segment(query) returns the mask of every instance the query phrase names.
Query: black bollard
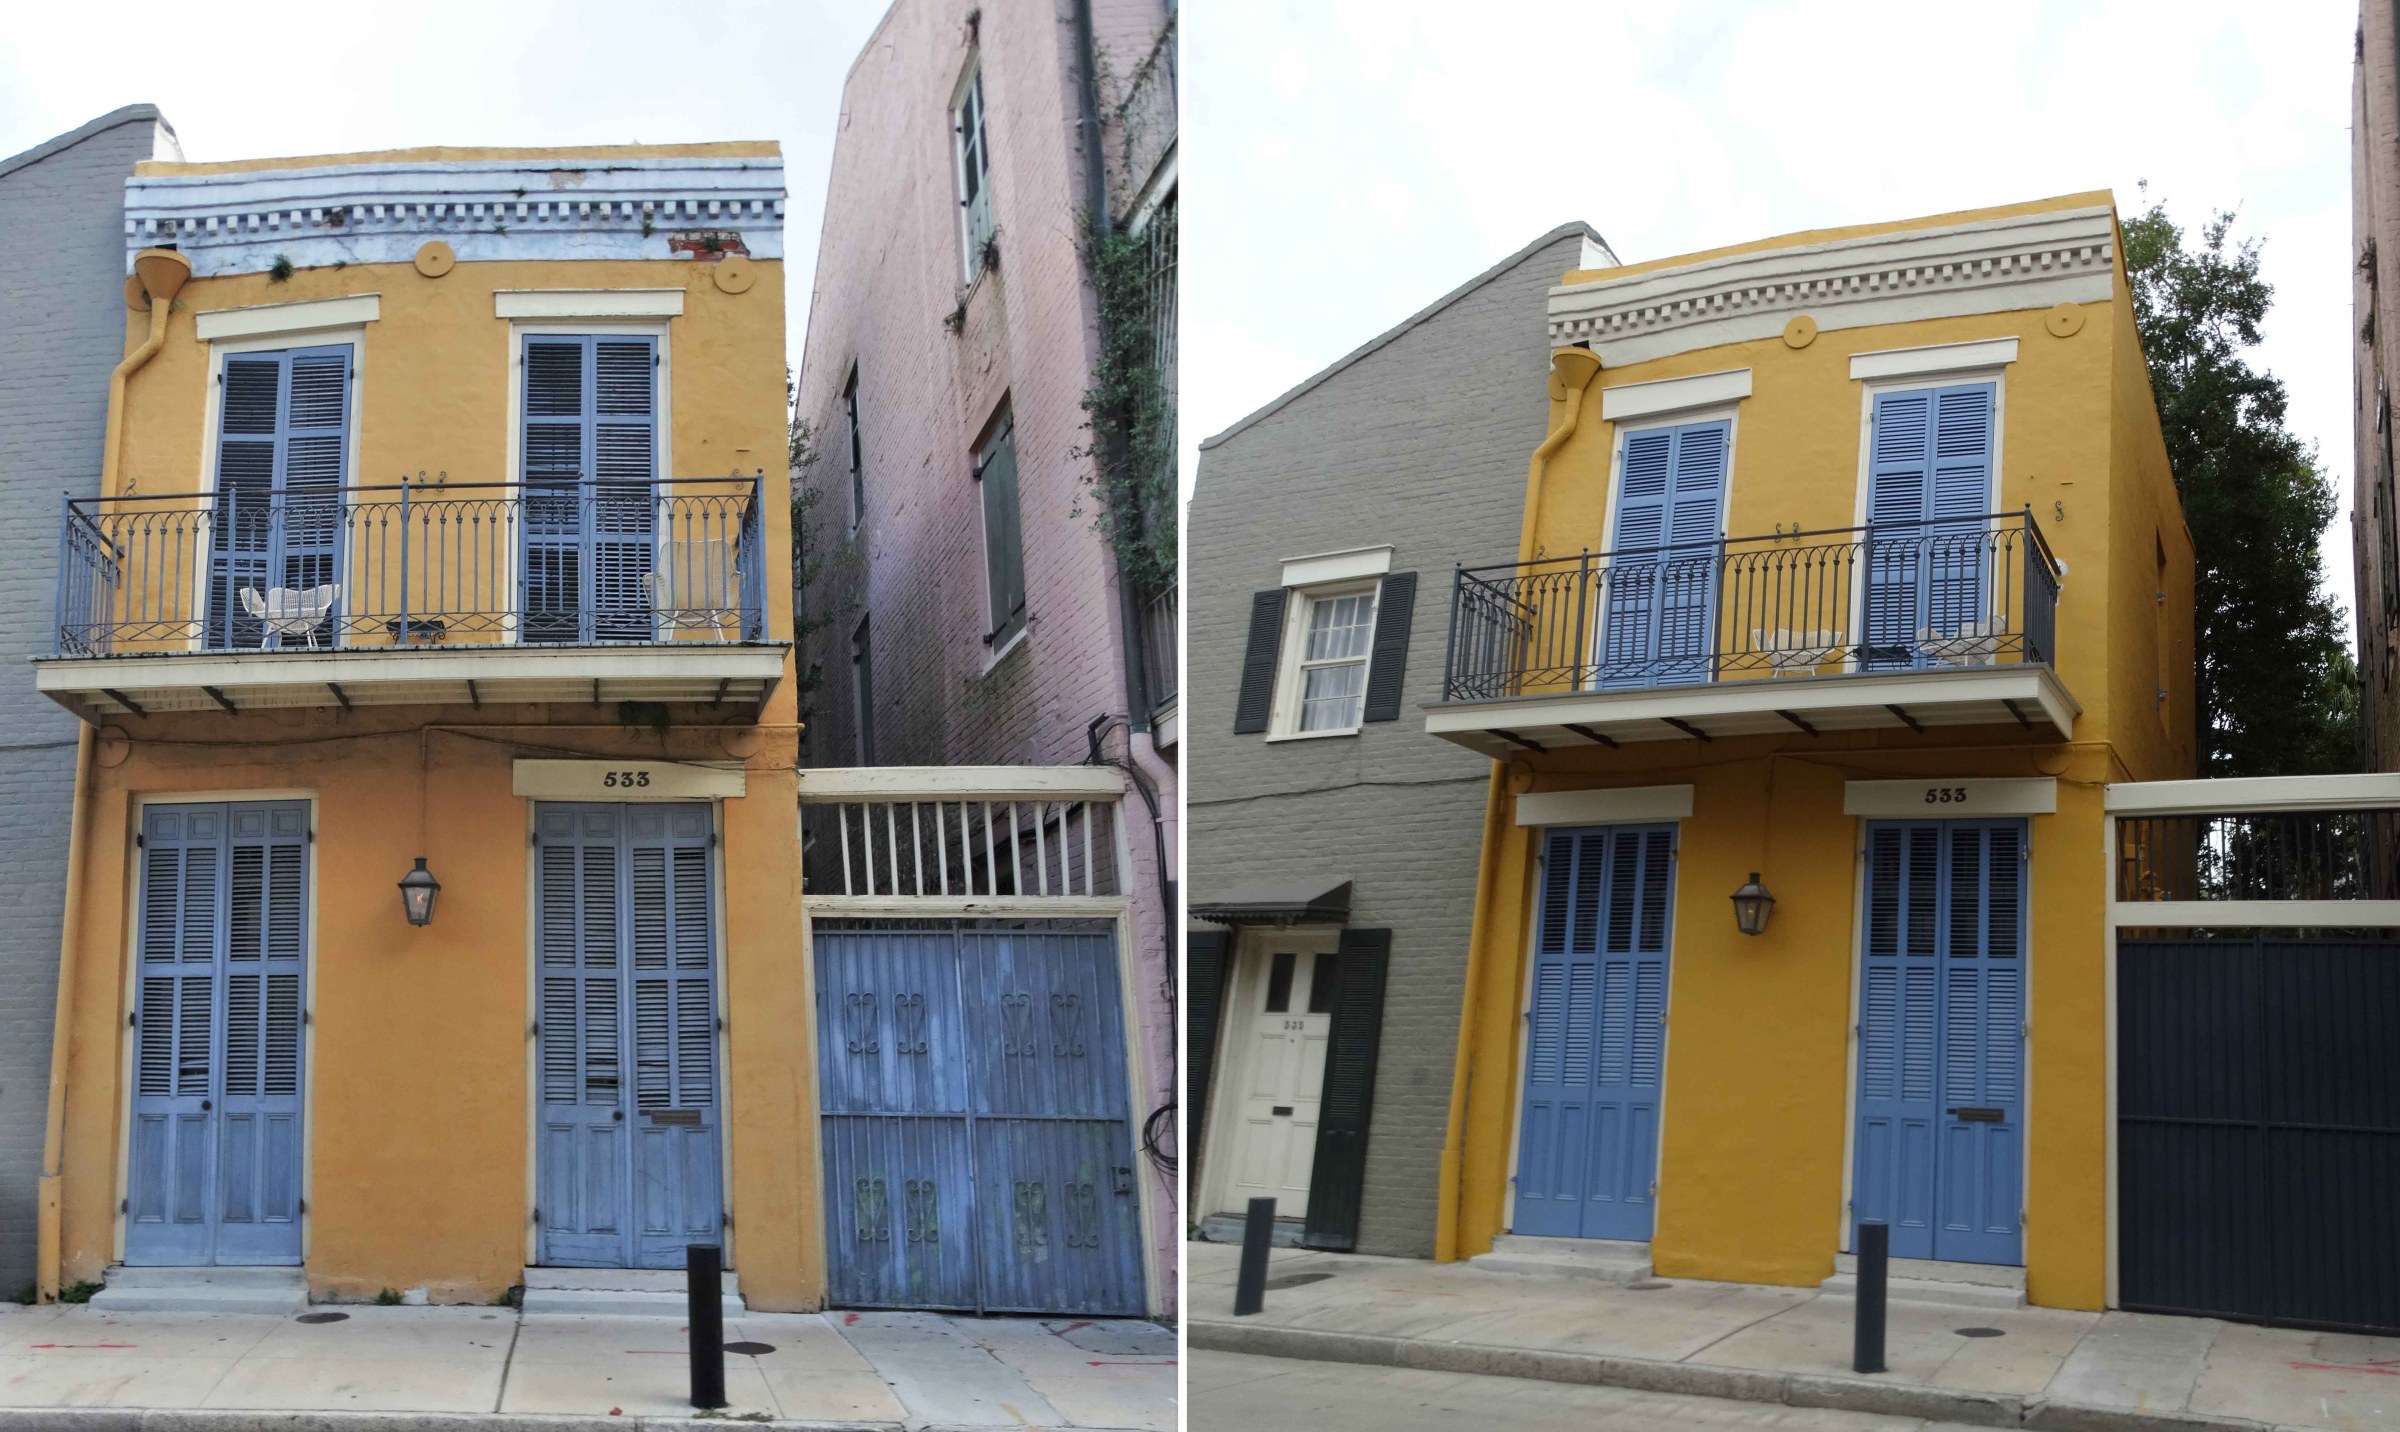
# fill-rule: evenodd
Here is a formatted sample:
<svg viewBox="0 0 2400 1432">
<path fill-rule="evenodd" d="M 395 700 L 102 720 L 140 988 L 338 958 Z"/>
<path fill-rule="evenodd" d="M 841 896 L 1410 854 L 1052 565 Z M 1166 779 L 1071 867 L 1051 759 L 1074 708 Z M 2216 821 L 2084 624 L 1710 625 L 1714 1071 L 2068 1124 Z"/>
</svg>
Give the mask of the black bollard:
<svg viewBox="0 0 2400 1432">
<path fill-rule="evenodd" d="M 1864 1221 L 1857 1225 L 1854 1357 L 1854 1371 L 1864 1374 L 1886 1372 L 1885 1361 L 1889 1227 L 1882 1221 Z"/>
<path fill-rule="evenodd" d="M 1261 1313 L 1275 1217 L 1276 1200 L 1272 1198 L 1254 1198 L 1248 1201 L 1234 1311 L 1236 1317 Z"/>
<path fill-rule="evenodd" d="M 717 1245 L 687 1244 L 687 1282 L 690 1379 L 690 1401 L 695 1408 L 714 1409 L 727 1405 L 725 1390 L 721 1250 Z"/>
</svg>

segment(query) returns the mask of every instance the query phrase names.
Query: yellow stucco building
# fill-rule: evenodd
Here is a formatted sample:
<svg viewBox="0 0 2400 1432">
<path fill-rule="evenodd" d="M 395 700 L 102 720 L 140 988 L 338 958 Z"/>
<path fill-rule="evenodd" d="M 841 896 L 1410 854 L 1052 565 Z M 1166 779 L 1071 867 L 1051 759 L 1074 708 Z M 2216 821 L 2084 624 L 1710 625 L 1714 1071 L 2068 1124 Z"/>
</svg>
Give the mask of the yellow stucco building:
<svg viewBox="0 0 2400 1432">
<path fill-rule="evenodd" d="M 104 472 L 62 512 L 57 650 L 36 663 L 39 688 L 84 718 L 40 1234 L 44 1290 L 142 1269 L 239 1266 L 297 1270 L 314 1296 L 490 1301 L 539 1265 L 680 1270 L 685 1243 L 721 1243 L 751 1307 L 814 1307 L 825 1285 L 816 1196 L 811 985 L 802 953 L 784 377 L 783 172 L 774 144 L 540 150 L 421 150 L 220 164 L 144 163 L 128 188 L 127 357 L 112 385 Z M 426 911 L 394 886 L 417 871 L 439 884 Z"/>
<path fill-rule="evenodd" d="M 2136 330 L 2112 197 L 2090 193 L 1895 223 L 1803 233 L 1658 262 L 1568 273 L 1549 296 L 1551 418 L 1530 467 L 1520 550 L 1455 577 L 1443 701 L 1427 708 L 1428 731 L 1495 758 L 1443 1178 L 1439 1257 L 1475 1257 L 1505 1237 L 1593 1239 L 1666 1276 L 1807 1285 L 1842 1276 L 1856 1222 L 1888 1223 L 1896 1274 L 2017 1286 L 2035 1304 L 2096 1309 L 2106 1297 L 2108 979 L 2103 784 L 2193 774 L 2192 559 Z"/>
</svg>

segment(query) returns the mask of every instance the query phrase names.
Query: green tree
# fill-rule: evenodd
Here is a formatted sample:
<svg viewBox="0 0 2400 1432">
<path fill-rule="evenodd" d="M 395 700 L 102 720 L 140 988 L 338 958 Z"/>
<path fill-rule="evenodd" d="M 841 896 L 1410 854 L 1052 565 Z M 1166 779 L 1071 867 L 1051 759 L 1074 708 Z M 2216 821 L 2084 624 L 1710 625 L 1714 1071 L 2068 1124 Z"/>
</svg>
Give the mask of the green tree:
<svg viewBox="0 0 2400 1432">
<path fill-rule="evenodd" d="M 2313 447 L 2286 429 L 2288 398 L 2283 382 L 2248 361 L 2274 293 L 2260 275 L 2258 239 L 2232 240 L 2233 214 L 2218 212 L 2189 239 L 2161 202 L 2123 222 L 2125 253 L 2134 303 L 2172 468 L 2196 551 L 2197 747 L 2201 775 L 2219 777 L 2326 773 L 2356 768 L 2358 680 L 2340 614 L 2324 585 L 2318 544 L 2338 505 Z"/>
</svg>

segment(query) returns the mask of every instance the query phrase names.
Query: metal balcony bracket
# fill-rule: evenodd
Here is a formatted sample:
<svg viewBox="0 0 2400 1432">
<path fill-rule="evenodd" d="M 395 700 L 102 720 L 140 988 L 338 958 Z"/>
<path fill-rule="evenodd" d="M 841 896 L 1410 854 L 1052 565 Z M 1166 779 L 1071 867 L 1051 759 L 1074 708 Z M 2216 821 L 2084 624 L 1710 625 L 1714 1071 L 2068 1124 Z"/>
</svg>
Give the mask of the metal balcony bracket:
<svg viewBox="0 0 2400 1432">
<path fill-rule="evenodd" d="M 353 710 L 352 702 L 339 683 L 327 682 L 327 689 L 344 711 Z"/>
<path fill-rule="evenodd" d="M 1924 733 L 1924 726 L 1900 706 L 1895 704 L 1887 704 L 1886 709 L 1912 730 L 1920 735 Z"/>
<path fill-rule="evenodd" d="M 1562 728 L 1597 744 L 1613 749 L 1619 748 L 1619 742 L 1613 738 L 1587 726 L 1570 723 L 1562 723 Z"/>
<path fill-rule="evenodd" d="M 716 693 L 710 700 L 710 706 L 722 706 L 730 686 L 730 677 L 720 680 Z"/>
<path fill-rule="evenodd" d="M 1673 717 L 1660 717 L 1663 722 L 1704 743 L 1711 743 L 1714 739 L 1709 733 L 1682 719 Z"/>
<path fill-rule="evenodd" d="M 1544 753 L 1546 748 L 1533 740 L 1523 737 L 1512 731 L 1496 729 L 1490 734 L 1527 750 L 1538 753 Z"/>
<path fill-rule="evenodd" d="M 480 693 L 476 682 L 471 679 L 465 682 L 471 705 L 475 709 L 481 710 Z"/>
<path fill-rule="evenodd" d="M 142 706 L 119 690 L 112 688 L 102 688 L 102 694 L 129 711 L 138 718 L 146 718 L 147 713 Z"/>
<path fill-rule="evenodd" d="M 1779 709 L 1775 714 L 1801 731 L 1813 737 L 1821 734 L 1815 727 L 1792 711 Z"/>
<path fill-rule="evenodd" d="M 204 685 L 200 689 L 228 713 L 238 714 L 239 708 L 214 685 Z"/>
<path fill-rule="evenodd" d="M 2009 713 L 2018 723 L 2022 727 L 2029 730 L 2033 728 L 2033 724 L 2013 699 L 2003 699 L 2002 704 Z"/>
</svg>

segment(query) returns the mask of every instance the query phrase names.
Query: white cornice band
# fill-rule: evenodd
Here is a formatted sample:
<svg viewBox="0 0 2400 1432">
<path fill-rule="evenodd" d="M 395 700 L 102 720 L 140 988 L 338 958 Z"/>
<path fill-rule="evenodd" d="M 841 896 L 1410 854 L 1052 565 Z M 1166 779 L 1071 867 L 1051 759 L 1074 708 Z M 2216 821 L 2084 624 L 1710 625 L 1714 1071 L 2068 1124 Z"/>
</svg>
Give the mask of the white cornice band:
<svg viewBox="0 0 2400 1432">
<path fill-rule="evenodd" d="M 679 317 L 685 312 L 686 291 L 682 289 L 622 289 L 614 290 L 501 290 L 494 294 L 495 316 L 503 319 L 560 320 Z"/>
<path fill-rule="evenodd" d="M 1806 312 L 1822 330 L 2104 301 L 2113 294 L 2114 226 L 2110 208 L 2094 206 L 1735 254 L 1635 274 L 1552 288 L 1548 300 L 1549 345 L 1589 344 L 1610 368 L 1724 344 L 1774 337 L 1791 317 Z"/>
<path fill-rule="evenodd" d="M 733 250 L 760 259 L 781 259 L 785 176 L 780 158 L 706 158 L 394 163 L 193 175 L 138 175 L 126 181 L 126 261 L 143 248 L 170 243 L 193 262 L 195 276 L 262 271 L 280 255 L 300 267 L 409 262 L 424 242 L 441 238 L 464 263 L 500 259 L 671 259 Z M 716 234 L 716 249 L 703 246 L 702 234 Z"/>
</svg>

